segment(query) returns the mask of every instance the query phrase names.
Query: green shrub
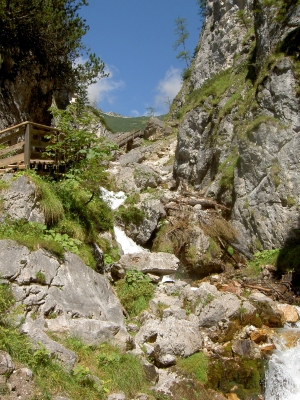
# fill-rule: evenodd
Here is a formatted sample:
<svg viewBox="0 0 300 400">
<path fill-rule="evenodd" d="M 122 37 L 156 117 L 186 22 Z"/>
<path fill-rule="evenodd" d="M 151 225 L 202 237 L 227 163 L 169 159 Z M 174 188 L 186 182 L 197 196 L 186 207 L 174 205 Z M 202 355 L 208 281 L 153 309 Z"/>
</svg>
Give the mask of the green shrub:
<svg viewBox="0 0 300 400">
<path fill-rule="evenodd" d="M 104 343 L 97 346 L 88 345 L 84 345 L 79 338 L 69 337 L 64 340 L 63 344 L 78 355 L 80 362 L 74 369 L 75 375 L 84 377 L 88 374 L 92 374 L 100 378 L 106 393 L 111 392 L 123 391 L 128 397 L 133 398 L 135 394 L 144 390 L 147 385 L 145 374 L 141 361 L 136 357 L 130 354 L 124 353 L 120 348 Z"/>
<path fill-rule="evenodd" d="M 184 81 L 190 78 L 191 74 L 191 72 L 192 72 L 190 68 L 184 68 L 184 69 L 181 74 L 181 76 L 183 80 Z"/>
<path fill-rule="evenodd" d="M 224 189 L 229 189 L 232 187 L 234 179 L 234 171 L 237 165 L 239 160 L 239 156 L 237 152 L 237 149 L 234 149 L 229 155 L 223 163 L 219 166 L 218 171 L 221 175 L 220 182 L 220 186 Z"/>
<path fill-rule="evenodd" d="M 258 276 L 261 272 L 261 267 L 265 265 L 270 264 L 275 266 L 280 253 L 280 249 L 275 249 L 273 250 L 266 250 L 259 252 L 255 253 L 254 256 L 253 260 L 252 260 L 248 262 L 246 271 L 247 275 L 254 276 Z"/>
<path fill-rule="evenodd" d="M 131 223 L 138 225 L 142 223 L 145 217 L 145 214 L 143 210 L 139 209 L 133 205 L 130 204 L 130 205 L 126 207 L 122 205 L 119 207 L 116 213 L 116 217 L 118 218 L 127 225 Z"/>
<path fill-rule="evenodd" d="M 121 303 L 131 317 L 138 315 L 142 311 L 148 307 L 149 301 L 153 298 L 154 294 L 154 289 L 153 285 L 148 277 L 142 273 L 138 271 L 134 270 L 130 270 L 126 272 L 126 277 L 116 282 L 116 290 Z"/>
<path fill-rule="evenodd" d="M 64 249 L 61 244 L 55 241 L 51 238 L 45 235 L 46 230 L 46 226 L 40 223 L 28 222 L 22 219 L 20 220 L 16 220 L 6 219 L 5 222 L 0 225 L 0 239 L 11 239 L 16 241 L 20 244 L 26 246 L 32 250 L 36 250 L 40 248 L 44 248 L 56 254 L 60 257 L 62 257 L 64 253 Z"/>
<path fill-rule="evenodd" d="M 207 377 L 208 369 L 208 360 L 204 353 L 200 352 L 192 355 L 186 358 L 179 358 L 177 361 L 177 367 L 182 370 L 190 374 L 200 382 L 203 384 L 206 384 L 208 379 Z"/>
<path fill-rule="evenodd" d="M 46 280 L 45 274 L 43 272 L 39 271 L 36 274 L 36 279 L 37 283 L 41 284 L 45 284 Z"/>
<path fill-rule="evenodd" d="M 15 301 L 13 296 L 11 290 L 10 286 L 7 284 L 0 284 L 0 325 L 4 322 L 6 315 L 10 308 L 14 305 Z"/>
<path fill-rule="evenodd" d="M 48 226 L 52 226 L 59 221 L 64 218 L 64 209 L 61 201 L 58 197 L 55 191 L 53 183 L 47 181 L 43 179 L 39 176 L 33 171 L 25 171 L 24 173 L 28 178 L 32 180 L 35 186 L 36 197 L 39 202 L 45 217 L 45 221 Z"/>
</svg>

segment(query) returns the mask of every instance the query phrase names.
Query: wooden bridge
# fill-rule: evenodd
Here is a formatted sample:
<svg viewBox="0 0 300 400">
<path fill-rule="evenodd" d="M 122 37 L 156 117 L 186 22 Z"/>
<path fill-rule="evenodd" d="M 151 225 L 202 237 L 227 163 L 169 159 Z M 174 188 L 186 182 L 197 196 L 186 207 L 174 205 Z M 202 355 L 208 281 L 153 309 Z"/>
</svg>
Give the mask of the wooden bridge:
<svg viewBox="0 0 300 400">
<path fill-rule="evenodd" d="M 116 142 L 119 148 L 125 146 L 129 147 L 128 146 L 132 145 L 134 139 L 138 137 L 143 137 L 144 133 L 143 130 L 139 129 L 141 130 L 136 130 L 129 132 L 127 132 L 119 136 L 116 140 Z"/>
<path fill-rule="evenodd" d="M 54 163 L 55 160 L 51 159 L 46 159 L 44 156 L 45 149 L 49 143 L 49 139 L 45 136 L 55 133 L 58 135 L 59 131 L 57 129 L 47 126 L 27 121 L 1 131 L 0 132 L 0 146 L 5 148 L 0 150 L 0 168 L 8 167 L 13 168 L 17 167 L 21 169 L 29 167 L 31 163 L 37 163 L 41 162 L 46 163 Z"/>
</svg>

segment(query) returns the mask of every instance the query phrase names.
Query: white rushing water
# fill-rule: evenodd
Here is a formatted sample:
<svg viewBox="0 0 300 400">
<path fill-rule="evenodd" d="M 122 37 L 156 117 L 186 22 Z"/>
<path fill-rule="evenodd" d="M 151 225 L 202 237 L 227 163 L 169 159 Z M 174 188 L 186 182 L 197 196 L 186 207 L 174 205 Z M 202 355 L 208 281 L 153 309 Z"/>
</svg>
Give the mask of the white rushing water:
<svg viewBox="0 0 300 400">
<path fill-rule="evenodd" d="M 102 187 L 100 187 L 100 191 L 102 196 L 102 198 L 110 207 L 113 210 L 117 209 L 121 204 L 123 204 L 127 197 L 124 192 L 121 191 L 116 193 L 108 190 Z"/>
<path fill-rule="evenodd" d="M 120 245 L 124 254 L 129 254 L 145 252 L 148 251 L 138 245 L 130 238 L 129 238 L 121 228 L 117 226 L 114 226 L 114 232 L 116 240 Z"/>
<path fill-rule="evenodd" d="M 124 254 L 128 254 L 139 253 L 148 251 L 143 248 L 135 243 L 131 238 L 129 238 L 121 228 L 117 226 L 114 226 L 114 232 L 116 240 L 120 245 Z M 103 199 L 110 207 L 112 210 L 116 210 L 126 200 L 126 196 L 124 192 L 118 192 L 116 193 L 108 190 L 100 186 L 100 191 Z"/>
<path fill-rule="evenodd" d="M 277 348 L 273 353 L 268 364 L 268 369 L 266 373 L 266 381 L 265 400 L 300 400 L 300 322 L 298 322 L 294 328 L 288 326 L 278 332 L 277 339 L 275 339 L 275 344 Z M 300 316 L 300 310 L 298 307 L 298 312 Z"/>
</svg>

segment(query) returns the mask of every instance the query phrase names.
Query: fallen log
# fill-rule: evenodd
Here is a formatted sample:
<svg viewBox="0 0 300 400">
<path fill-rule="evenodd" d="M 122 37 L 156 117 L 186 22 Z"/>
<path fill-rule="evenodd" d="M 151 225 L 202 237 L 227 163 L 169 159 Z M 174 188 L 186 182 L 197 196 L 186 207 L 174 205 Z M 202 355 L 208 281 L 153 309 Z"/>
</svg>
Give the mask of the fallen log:
<svg viewBox="0 0 300 400">
<path fill-rule="evenodd" d="M 248 287 L 246 288 L 254 289 L 267 292 L 268 293 L 272 292 L 273 291 L 272 289 L 268 289 L 263 287 L 252 285 L 246 284 L 242 284 L 243 287 Z"/>
</svg>

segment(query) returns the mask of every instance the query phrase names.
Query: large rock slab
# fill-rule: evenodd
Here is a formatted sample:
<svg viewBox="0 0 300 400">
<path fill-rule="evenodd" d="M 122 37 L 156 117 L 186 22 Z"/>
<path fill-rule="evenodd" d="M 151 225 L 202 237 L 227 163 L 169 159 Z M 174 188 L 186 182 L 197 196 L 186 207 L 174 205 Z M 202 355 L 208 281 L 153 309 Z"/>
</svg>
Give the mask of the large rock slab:
<svg viewBox="0 0 300 400">
<path fill-rule="evenodd" d="M 149 273 L 161 275 L 168 275 L 176 272 L 179 266 L 179 259 L 175 255 L 167 253 L 160 252 L 156 253 L 148 253 L 141 253 L 127 254 L 122 256 L 119 262 L 126 270 L 135 269 L 144 273 Z"/>
<path fill-rule="evenodd" d="M 135 337 L 136 342 L 140 345 L 149 342 L 154 348 L 154 357 L 158 366 L 166 366 L 174 364 L 176 361 L 176 356 L 186 357 L 198 351 L 202 348 L 203 340 L 198 324 L 185 319 L 179 319 L 172 315 L 161 320 L 155 319 L 156 320 L 151 319 L 147 320 Z"/>
<path fill-rule="evenodd" d="M 23 304 L 25 312 L 25 322 L 22 329 L 36 342 L 41 342 L 51 353 L 55 353 L 69 368 L 75 360 L 73 356 L 63 351 L 61 347 L 51 341 L 46 334 L 49 331 L 77 336 L 87 343 L 97 344 L 106 341 L 125 344 L 128 337 L 124 322 L 122 308 L 117 298 L 113 292 L 107 279 L 86 266 L 76 254 L 66 253 L 63 261 L 56 258 L 43 249 L 31 253 L 27 248 L 9 240 L 2 240 L 0 244 L 0 275 L 11 282 L 12 290 L 18 304 Z"/>
</svg>

